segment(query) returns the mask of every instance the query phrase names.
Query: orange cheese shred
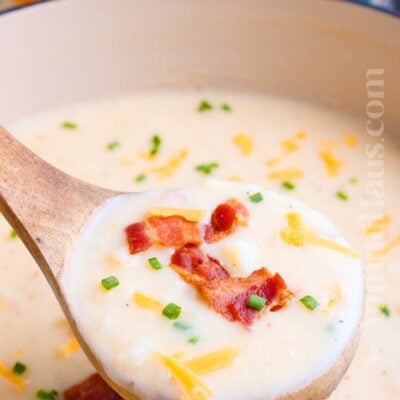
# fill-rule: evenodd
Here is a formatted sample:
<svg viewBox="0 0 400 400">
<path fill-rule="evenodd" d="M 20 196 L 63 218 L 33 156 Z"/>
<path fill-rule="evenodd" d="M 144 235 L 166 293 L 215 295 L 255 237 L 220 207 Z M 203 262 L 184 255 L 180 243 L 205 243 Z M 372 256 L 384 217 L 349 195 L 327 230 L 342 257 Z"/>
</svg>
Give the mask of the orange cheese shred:
<svg viewBox="0 0 400 400">
<path fill-rule="evenodd" d="M 384 232 L 386 226 L 390 224 L 391 220 L 391 218 L 389 215 L 385 214 L 385 215 L 372 221 L 371 222 L 367 227 L 365 230 L 366 235 L 370 235 L 382 233 Z"/>
<path fill-rule="evenodd" d="M 0 362 L 0 378 L 3 378 L 4 381 L 18 391 L 23 391 L 28 383 L 28 381 L 20 376 L 15 374 L 15 373 L 4 364 Z"/>
<path fill-rule="evenodd" d="M 348 134 L 344 136 L 344 142 L 347 147 L 351 149 L 355 149 L 356 148 L 358 144 L 357 135 L 353 134 Z"/>
<path fill-rule="evenodd" d="M 134 300 L 136 304 L 143 308 L 145 308 L 157 312 L 162 310 L 162 304 L 158 301 L 140 292 L 135 292 L 133 296 L 133 300 Z"/>
<path fill-rule="evenodd" d="M 296 167 L 289 167 L 289 168 L 278 171 L 276 171 L 272 172 L 267 175 L 269 179 L 274 180 L 284 181 L 289 180 L 295 180 L 300 179 L 304 176 L 304 172 L 300 169 Z"/>
<path fill-rule="evenodd" d="M 388 243 L 381 249 L 375 252 L 374 254 L 378 256 L 382 256 L 386 255 L 400 245 L 400 235 L 396 237 Z"/>
<path fill-rule="evenodd" d="M 175 172 L 181 165 L 184 160 L 187 156 L 188 154 L 188 150 L 184 149 L 183 149 L 175 155 L 170 158 L 170 159 L 165 165 L 154 168 L 149 170 L 148 173 L 153 173 L 157 175 L 159 179 L 164 179 L 173 175 Z"/>
<path fill-rule="evenodd" d="M 68 342 L 60 346 L 59 345 L 58 351 L 61 356 L 65 358 L 69 357 L 74 353 L 80 350 L 80 346 L 79 343 L 75 337 L 72 337 Z"/>
<path fill-rule="evenodd" d="M 326 171 L 329 176 L 333 177 L 338 175 L 343 165 L 343 162 L 338 159 L 334 154 L 332 150 L 328 149 L 324 149 L 319 152 L 319 155 L 325 166 Z"/>
<path fill-rule="evenodd" d="M 251 154 L 252 154 L 254 146 L 253 141 L 251 137 L 245 133 L 240 133 L 233 138 L 233 142 L 240 150 L 243 155 L 247 156 Z"/>
</svg>

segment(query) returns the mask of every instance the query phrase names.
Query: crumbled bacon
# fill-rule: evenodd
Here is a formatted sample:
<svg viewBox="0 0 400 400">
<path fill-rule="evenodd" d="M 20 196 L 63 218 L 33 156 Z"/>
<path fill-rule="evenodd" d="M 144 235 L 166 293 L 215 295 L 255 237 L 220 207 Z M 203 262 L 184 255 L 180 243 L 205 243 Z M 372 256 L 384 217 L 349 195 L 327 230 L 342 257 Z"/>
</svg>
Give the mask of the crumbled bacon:
<svg viewBox="0 0 400 400">
<path fill-rule="evenodd" d="M 236 199 L 231 199 L 226 202 L 217 206 L 213 212 L 211 218 L 211 223 L 206 226 L 205 235 L 205 239 L 207 243 L 219 241 L 236 230 L 240 226 L 245 226 L 248 224 L 249 214 L 246 207 Z"/>
<path fill-rule="evenodd" d="M 261 313 L 247 306 L 247 302 L 250 296 L 254 294 L 268 299 L 264 310 L 276 311 L 286 305 L 291 296 L 283 279 L 279 274 L 272 275 L 266 268 L 261 268 L 255 271 L 249 276 L 245 278 L 230 277 L 225 268 L 216 260 L 210 257 L 197 247 L 193 246 L 186 246 L 175 251 L 171 259 L 171 267 L 187 282 L 194 285 L 213 309 L 229 320 L 239 322 L 246 326 L 250 326 Z"/>
<path fill-rule="evenodd" d="M 146 250 L 154 244 L 157 244 L 168 247 L 180 247 L 189 244 L 201 244 L 202 240 L 201 232 L 196 223 L 187 220 L 180 216 L 151 216 L 143 222 L 134 223 L 128 226 L 125 230 L 130 253 L 135 254 Z"/>
<path fill-rule="evenodd" d="M 106 383 L 99 374 L 94 374 L 82 382 L 75 385 L 64 392 L 64 399 L 67 400 L 122 400 L 122 398 L 112 389 Z"/>
</svg>

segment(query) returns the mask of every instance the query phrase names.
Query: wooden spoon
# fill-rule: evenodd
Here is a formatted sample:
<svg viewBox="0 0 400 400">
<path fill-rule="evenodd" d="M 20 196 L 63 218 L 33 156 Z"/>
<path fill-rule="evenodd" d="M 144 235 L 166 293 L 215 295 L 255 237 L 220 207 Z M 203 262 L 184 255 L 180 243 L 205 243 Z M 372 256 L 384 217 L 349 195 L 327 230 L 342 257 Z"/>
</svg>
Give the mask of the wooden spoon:
<svg viewBox="0 0 400 400">
<path fill-rule="evenodd" d="M 91 215 L 107 200 L 122 193 L 94 186 L 67 175 L 43 161 L 9 134 L 5 129 L 0 126 L 0 210 L 26 246 L 41 269 L 53 290 L 74 332 L 87 356 L 110 386 L 127 399 L 138 399 L 134 395 L 118 385 L 108 377 L 103 366 L 92 351 L 90 345 L 81 334 L 74 317 L 68 307 L 60 279 L 63 270 L 66 266 L 66 260 L 76 237 Z M 340 381 L 350 364 L 356 349 L 360 332 L 360 323 L 354 336 L 330 370 L 300 390 L 283 396 L 275 400 L 323 400 L 332 392 Z"/>
</svg>

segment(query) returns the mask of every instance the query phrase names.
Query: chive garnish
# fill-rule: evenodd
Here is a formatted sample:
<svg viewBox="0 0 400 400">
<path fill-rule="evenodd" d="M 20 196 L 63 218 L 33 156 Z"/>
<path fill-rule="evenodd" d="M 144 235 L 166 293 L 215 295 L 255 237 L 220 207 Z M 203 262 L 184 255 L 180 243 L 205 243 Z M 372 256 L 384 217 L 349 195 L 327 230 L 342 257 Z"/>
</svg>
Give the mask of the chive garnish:
<svg viewBox="0 0 400 400">
<path fill-rule="evenodd" d="M 147 176 L 144 174 L 140 174 L 135 177 L 136 182 L 142 182 L 147 179 Z"/>
<path fill-rule="evenodd" d="M 252 294 L 248 299 L 246 305 L 249 307 L 259 311 L 263 310 L 267 301 L 266 298 L 256 295 Z"/>
<path fill-rule="evenodd" d="M 64 121 L 61 126 L 65 129 L 69 129 L 73 130 L 78 128 L 78 126 L 75 122 L 69 121 Z"/>
<path fill-rule="evenodd" d="M 112 151 L 116 149 L 120 146 L 120 142 L 116 141 L 111 141 L 113 142 L 108 143 L 106 147 L 108 149 L 106 150 Z"/>
<path fill-rule="evenodd" d="M 212 173 L 215 169 L 219 167 L 219 164 L 215 162 L 211 162 L 213 163 L 204 164 L 200 164 L 195 167 L 196 170 L 206 175 L 208 175 Z"/>
<path fill-rule="evenodd" d="M 192 328 L 191 327 L 188 323 L 182 321 L 178 321 L 174 323 L 173 326 L 179 330 L 184 331 L 186 331 Z"/>
<path fill-rule="evenodd" d="M 349 180 L 350 184 L 357 184 L 358 182 L 358 178 L 356 177 L 351 177 Z"/>
<path fill-rule="evenodd" d="M 343 201 L 347 201 L 348 200 L 348 196 L 345 192 L 341 191 L 337 191 L 336 194 L 336 195 L 339 199 Z"/>
<path fill-rule="evenodd" d="M 26 370 L 27 369 L 26 365 L 20 362 L 16 362 L 13 367 L 13 373 L 18 375 L 22 375 Z"/>
<path fill-rule="evenodd" d="M 152 146 L 150 150 L 150 154 L 153 156 L 157 155 L 160 149 L 160 147 L 162 143 L 162 141 L 159 135 L 156 134 L 152 136 L 151 140 Z"/>
<path fill-rule="evenodd" d="M 232 111 L 232 106 L 230 104 L 226 103 L 222 103 L 221 105 L 221 109 L 226 112 L 228 112 Z"/>
<path fill-rule="evenodd" d="M 46 391 L 42 389 L 39 389 L 36 394 L 37 398 L 47 400 L 57 400 L 58 398 L 58 392 L 55 390 Z"/>
<path fill-rule="evenodd" d="M 255 193 L 249 196 L 249 199 L 254 203 L 258 203 L 262 201 L 263 201 L 263 197 L 262 193 L 258 192 L 256 193 Z"/>
<path fill-rule="evenodd" d="M 148 261 L 151 267 L 155 270 L 159 270 L 163 268 L 163 266 L 160 261 L 159 261 L 157 257 L 151 257 L 153 258 L 149 258 Z"/>
<path fill-rule="evenodd" d="M 390 317 L 391 313 L 391 312 L 388 306 L 386 305 L 381 305 L 379 308 L 380 312 L 387 317 Z"/>
<path fill-rule="evenodd" d="M 10 239 L 13 239 L 17 238 L 18 235 L 17 234 L 15 230 L 13 229 L 12 228 L 9 234 Z"/>
<path fill-rule="evenodd" d="M 313 310 L 319 306 L 319 304 L 316 300 L 315 298 L 310 295 L 307 295 L 300 299 L 300 301 L 307 309 L 312 310 Z"/>
<path fill-rule="evenodd" d="M 199 104 L 197 109 L 199 112 L 210 111 L 213 109 L 213 105 L 208 101 L 206 100 L 202 100 Z"/>
<path fill-rule="evenodd" d="M 118 284 L 120 283 L 117 277 L 113 276 L 109 276 L 109 277 L 102 279 L 101 283 L 103 287 L 107 290 L 110 290 L 120 285 Z"/>
<path fill-rule="evenodd" d="M 188 343 L 193 344 L 197 344 L 199 342 L 199 338 L 198 336 L 194 336 L 188 339 Z"/>
<path fill-rule="evenodd" d="M 285 181 L 282 183 L 282 187 L 288 190 L 294 190 L 295 188 L 295 184 L 291 183 L 293 182 L 287 181 Z"/>
<path fill-rule="evenodd" d="M 173 303 L 169 303 L 163 310 L 162 313 L 164 316 L 171 320 L 174 320 L 178 318 L 181 313 L 182 309 L 181 307 Z"/>
</svg>

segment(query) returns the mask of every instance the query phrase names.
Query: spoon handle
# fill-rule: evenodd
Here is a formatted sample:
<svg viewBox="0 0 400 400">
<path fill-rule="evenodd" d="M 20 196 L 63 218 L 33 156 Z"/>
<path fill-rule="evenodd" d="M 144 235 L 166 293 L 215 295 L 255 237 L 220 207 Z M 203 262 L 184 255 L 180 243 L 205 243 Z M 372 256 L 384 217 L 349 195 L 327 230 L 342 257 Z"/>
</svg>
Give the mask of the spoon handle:
<svg viewBox="0 0 400 400">
<path fill-rule="evenodd" d="M 20 237 L 54 288 L 55 283 L 65 264 L 65 259 L 77 233 L 95 209 L 107 199 L 117 193 L 96 187 L 69 176 L 50 165 L 41 159 L 19 142 L 0 125 L 0 211 L 5 217 Z"/>
</svg>

